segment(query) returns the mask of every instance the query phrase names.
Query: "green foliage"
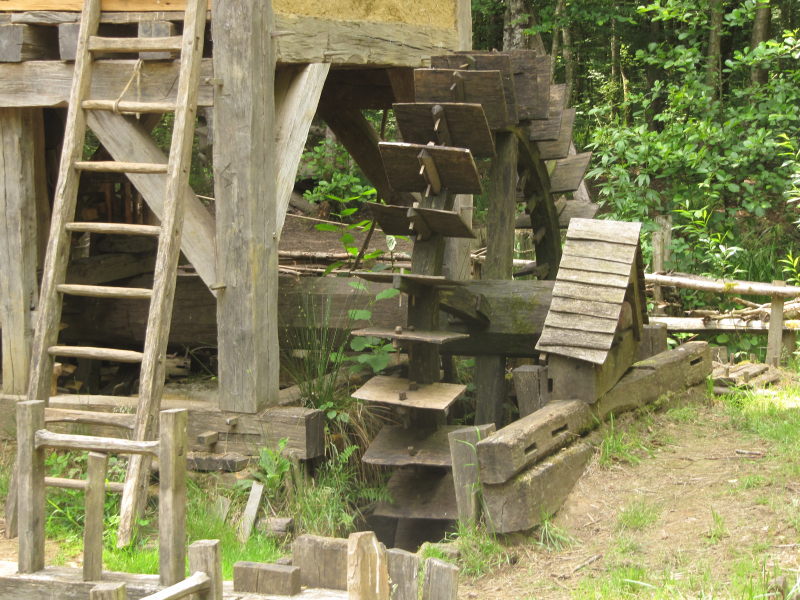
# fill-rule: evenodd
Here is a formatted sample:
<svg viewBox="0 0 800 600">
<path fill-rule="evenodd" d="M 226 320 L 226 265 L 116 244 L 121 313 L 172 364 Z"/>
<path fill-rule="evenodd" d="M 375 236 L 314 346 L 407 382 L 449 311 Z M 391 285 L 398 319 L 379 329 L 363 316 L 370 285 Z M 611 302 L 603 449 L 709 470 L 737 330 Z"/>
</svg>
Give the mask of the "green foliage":
<svg viewBox="0 0 800 600">
<path fill-rule="evenodd" d="M 479 523 L 458 521 L 456 532 L 447 535 L 447 541 L 454 542 L 458 549 L 458 556 L 457 563 L 460 568 L 460 572 L 467 576 L 478 577 L 485 575 L 502 566 L 509 563 L 510 559 L 509 554 L 494 534 L 488 531 L 485 525 Z"/>
<path fill-rule="evenodd" d="M 304 193 L 304 197 L 310 201 L 316 203 L 327 201 L 333 201 L 341 205 L 341 209 L 345 214 L 338 213 L 340 217 L 347 217 L 359 209 L 346 208 L 348 203 L 374 199 L 376 192 L 374 188 L 368 184 L 355 166 L 350 156 L 341 144 L 326 138 L 321 141 L 309 151 L 303 153 L 303 160 L 307 167 L 309 173 L 317 182 L 315 188 Z"/>
<path fill-rule="evenodd" d="M 551 551 L 559 552 L 575 545 L 576 540 L 567 532 L 555 524 L 552 519 L 553 514 L 543 514 L 537 532 L 537 543 L 544 548 Z"/>
</svg>

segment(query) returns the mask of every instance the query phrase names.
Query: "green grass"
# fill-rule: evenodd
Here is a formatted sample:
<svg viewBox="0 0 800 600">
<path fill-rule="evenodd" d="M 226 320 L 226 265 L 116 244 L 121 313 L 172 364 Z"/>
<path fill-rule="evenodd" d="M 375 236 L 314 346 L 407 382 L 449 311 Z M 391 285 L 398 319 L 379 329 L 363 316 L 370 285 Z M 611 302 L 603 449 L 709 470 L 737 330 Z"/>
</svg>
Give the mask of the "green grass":
<svg viewBox="0 0 800 600">
<path fill-rule="evenodd" d="M 542 521 L 538 529 L 538 544 L 543 547 L 551 551 L 561 551 L 572 547 L 577 541 L 564 530 L 553 523 L 552 519 L 552 515 L 543 515 L 541 521 Z"/>
<path fill-rule="evenodd" d="M 711 509 L 712 523 L 706 535 L 711 544 L 717 544 L 724 538 L 728 536 L 728 530 L 723 516 L 713 509 Z"/>
<path fill-rule="evenodd" d="M 637 531 L 642 530 L 655 523 L 658 519 L 660 515 L 660 507 L 656 504 L 647 501 L 646 499 L 641 498 L 634 500 L 625 507 L 618 516 L 618 527 L 621 529 Z"/>
<path fill-rule="evenodd" d="M 487 530 L 485 526 L 479 523 L 459 521 L 455 532 L 447 537 L 448 541 L 455 541 L 459 552 L 458 564 L 462 573 L 467 576 L 478 577 L 489 573 L 501 566 L 508 563 L 510 559 L 508 553 L 493 534 Z"/>
<path fill-rule="evenodd" d="M 686 424 L 690 423 L 697 422 L 699 417 L 699 412 L 697 407 L 693 405 L 687 405 L 673 408 L 666 411 L 666 418 L 676 423 Z"/>
<path fill-rule="evenodd" d="M 600 445 L 599 465 L 606 467 L 618 462 L 634 465 L 639 464 L 642 460 L 641 455 L 650 453 L 649 449 L 645 444 L 640 433 L 633 428 L 619 429 L 613 415 L 603 432 L 603 438 Z"/>
</svg>

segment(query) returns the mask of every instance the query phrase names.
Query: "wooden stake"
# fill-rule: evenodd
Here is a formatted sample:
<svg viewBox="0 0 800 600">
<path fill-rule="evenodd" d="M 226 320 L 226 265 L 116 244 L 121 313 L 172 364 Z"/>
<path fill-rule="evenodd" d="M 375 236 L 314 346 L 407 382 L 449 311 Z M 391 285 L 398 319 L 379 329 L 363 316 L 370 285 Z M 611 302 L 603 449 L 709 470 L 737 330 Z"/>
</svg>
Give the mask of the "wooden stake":
<svg viewBox="0 0 800 600">
<path fill-rule="evenodd" d="M 191 544 L 188 551 L 189 557 L 189 569 L 191 573 L 203 572 L 210 578 L 210 586 L 206 591 L 199 594 L 199 600 L 223 600 L 223 592 L 222 588 L 223 582 L 221 562 L 221 549 L 219 540 L 198 540 Z"/>
<path fill-rule="evenodd" d="M 186 468 L 188 411 L 183 408 L 161 411 L 159 432 L 160 436 L 159 471 L 159 547 L 160 581 L 161 585 L 170 586 L 184 579 L 186 548 L 185 520 L 186 516 Z"/>
<path fill-rule="evenodd" d="M 100 583 L 90 590 L 89 596 L 89 600 L 127 600 L 127 584 L 123 582 L 116 582 L 112 583 Z"/>
<path fill-rule="evenodd" d="M 17 489 L 18 501 L 19 540 L 18 555 L 18 569 L 20 573 L 32 573 L 44 569 L 44 528 L 45 506 L 44 465 L 44 449 L 36 449 L 35 432 L 44 428 L 44 413 L 45 403 L 41 401 L 25 401 L 17 404 L 17 471 L 19 484 Z"/>
<path fill-rule="evenodd" d="M 479 500 L 480 496 L 479 489 L 480 484 L 476 444 L 495 431 L 495 425 L 491 423 L 484 425 L 469 427 L 453 431 L 448 434 L 459 520 L 466 523 L 478 521 L 480 509 Z"/>
<path fill-rule="evenodd" d="M 776 367 L 780 364 L 783 332 L 783 320 L 784 298 L 779 296 L 773 296 L 771 303 L 771 307 L 767 346 L 766 359 L 766 363 Z M 777 286 L 782 286 L 786 283 L 775 279 L 772 283 Z"/>
<path fill-rule="evenodd" d="M 90 452 L 88 456 L 88 471 L 85 501 L 84 544 L 83 561 L 83 581 L 99 581 L 102 577 L 103 527 L 105 491 L 105 481 L 108 463 L 108 455 L 95 452 Z"/>
<path fill-rule="evenodd" d="M 373 531 L 352 533 L 348 539 L 347 572 L 347 587 L 349 600 L 389 600 L 390 594 L 386 550 L 378 540 Z"/>
</svg>

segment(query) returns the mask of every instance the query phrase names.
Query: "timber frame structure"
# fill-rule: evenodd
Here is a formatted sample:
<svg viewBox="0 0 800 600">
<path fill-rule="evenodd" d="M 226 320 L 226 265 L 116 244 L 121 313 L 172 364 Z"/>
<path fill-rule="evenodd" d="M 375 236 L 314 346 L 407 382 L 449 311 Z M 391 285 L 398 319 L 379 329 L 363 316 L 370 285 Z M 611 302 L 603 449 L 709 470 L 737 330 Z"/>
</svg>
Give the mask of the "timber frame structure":
<svg viewBox="0 0 800 600">
<path fill-rule="evenodd" d="M 387 0 L 370 16 L 343 0 L 318 8 L 314 2 L 228 0 L 212 4 L 209 11 L 211 34 L 202 65 L 198 105 L 213 108 L 215 218 L 189 193 L 181 249 L 217 300 L 220 411 L 253 414 L 278 402 L 278 245 L 297 169 L 313 115 L 319 111 L 385 198 L 391 196 L 377 151 L 377 137 L 359 110 L 385 107 L 408 98 L 414 67 L 427 66 L 431 55 L 471 48 L 470 3 L 464 0 L 439 1 L 429 10 L 404 10 L 396 0 Z M 74 0 L 11 0 L 0 3 L 0 152 L 0 317 L 2 324 L 3 394 L 25 395 L 28 377 L 32 323 L 37 304 L 37 270 L 43 259 L 49 220 L 47 153 L 58 144 L 52 126 L 46 125 L 45 110 L 67 105 L 74 66 L 69 60 L 82 2 Z M 170 101 L 178 67 L 171 61 L 139 62 L 134 59 L 99 62 L 91 95 L 105 100 Z M 163 35 L 158 28 L 181 27 L 183 3 L 178 0 L 104 1 L 100 27 L 129 30 L 141 37 Z M 153 162 L 158 151 L 135 120 L 89 121 L 108 153 L 135 153 L 142 162 Z M 150 206 L 159 206 L 158 188 L 137 186 Z"/>
</svg>

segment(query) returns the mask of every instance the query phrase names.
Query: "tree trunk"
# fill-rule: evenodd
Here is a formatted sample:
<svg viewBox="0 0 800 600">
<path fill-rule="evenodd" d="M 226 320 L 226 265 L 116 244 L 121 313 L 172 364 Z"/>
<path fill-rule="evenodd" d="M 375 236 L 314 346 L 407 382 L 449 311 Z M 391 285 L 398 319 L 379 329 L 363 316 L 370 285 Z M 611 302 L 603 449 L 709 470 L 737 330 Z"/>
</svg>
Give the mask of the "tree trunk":
<svg viewBox="0 0 800 600">
<path fill-rule="evenodd" d="M 566 86 L 565 95 L 565 106 L 571 106 L 571 102 L 575 81 L 575 75 L 576 67 L 573 50 L 571 33 L 569 27 L 565 26 L 561 31 L 563 42 L 563 48 L 562 55 L 564 60 L 565 70 L 565 82 Z"/>
<path fill-rule="evenodd" d="M 619 111 L 620 95 L 619 91 L 621 88 L 620 74 L 621 68 L 620 49 L 619 38 L 617 34 L 617 30 L 616 21 L 612 20 L 611 25 L 610 50 L 611 58 L 611 72 L 612 94 L 610 101 L 613 114 L 617 116 Z"/>
<path fill-rule="evenodd" d="M 757 6 L 751 38 L 751 49 L 755 49 L 760 43 L 766 42 L 769 37 L 770 29 L 771 9 L 769 0 L 761 0 Z M 754 66 L 751 71 L 751 82 L 755 85 L 760 85 L 766 83 L 768 78 L 768 70 L 759 66 Z"/>
<path fill-rule="evenodd" d="M 554 81 L 556 60 L 560 50 L 560 40 L 558 23 L 565 7 L 565 0 L 558 0 L 555 8 L 554 17 L 554 26 L 552 38 L 550 54 L 551 58 L 551 82 Z"/>
<path fill-rule="evenodd" d="M 539 34 L 533 35 L 527 35 L 524 31 L 536 25 L 536 21 L 532 14 L 528 12 L 525 0 L 508 0 L 504 17 L 503 50 L 518 49 L 530 49 L 535 51 L 537 55 L 545 54 L 543 43 Z"/>
<path fill-rule="evenodd" d="M 709 4 L 710 16 L 710 24 L 708 40 L 706 75 L 706 84 L 712 89 L 711 96 L 717 98 L 721 98 L 721 35 L 723 16 L 723 11 L 722 0 L 710 0 Z"/>
</svg>

